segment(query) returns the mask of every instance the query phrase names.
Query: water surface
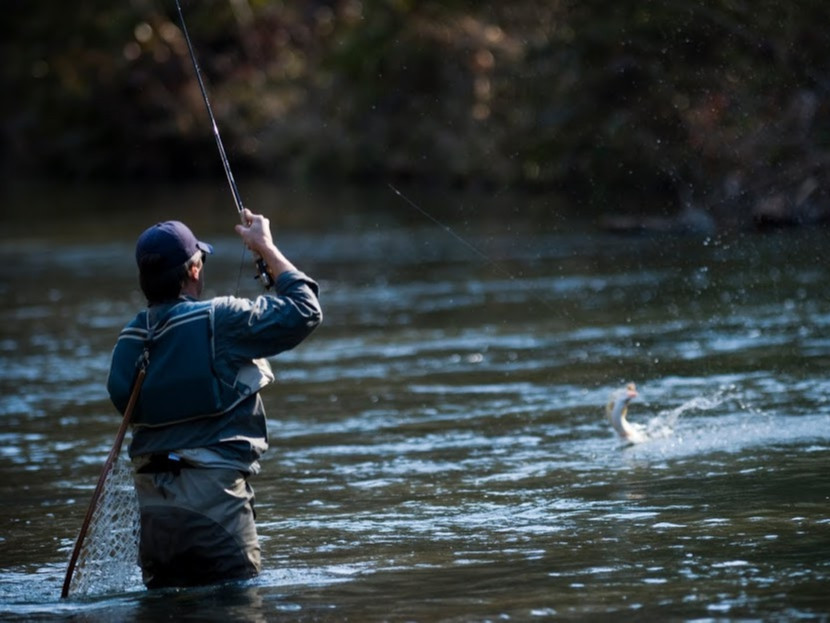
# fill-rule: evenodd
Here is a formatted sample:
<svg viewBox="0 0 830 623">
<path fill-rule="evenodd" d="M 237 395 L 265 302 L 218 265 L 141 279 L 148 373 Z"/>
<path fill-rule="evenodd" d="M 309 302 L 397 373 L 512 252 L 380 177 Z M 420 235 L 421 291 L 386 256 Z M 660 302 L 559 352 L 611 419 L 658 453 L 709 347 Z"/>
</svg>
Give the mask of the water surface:
<svg viewBox="0 0 830 623">
<path fill-rule="evenodd" d="M 231 232 L 234 217 L 220 188 L 134 192 L 44 190 L 34 201 L 45 216 L 36 225 L 6 213 L 0 258 L 0 614 L 7 620 L 366 620 L 460 621 L 565 619 L 600 616 L 703 620 L 828 620 L 830 571 L 830 414 L 826 379 L 830 364 L 830 303 L 825 289 L 827 231 L 794 231 L 771 235 L 740 233 L 708 237 L 616 237 L 566 217 L 558 205 L 531 209 L 520 198 L 501 197 L 511 221 L 468 197 L 432 198 L 407 190 L 414 201 L 445 216 L 455 235 L 427 220 L 390 192 L 328 195 L 318 201 L 258 188 L 250 204 L 271 208 L 278 241 L 289 257 L 321 283 L 325 323 L 305 344 L 273 361 L 279 382 L 265 394 L 272 445 L 254 481 L 265 571 L 252 582 L 184 591 L 147 592 L 140 585 L 122 594 L 58 600 L 67 559 L 118 423 L 103 386 L 117 331 L 141 305 L 132 257 L 134 239 L 144 226 L 162 218 L 183 218 L 217 247 L 207 266 L 209 293 L 257 294 L 241 248 Z M 608 393 L 628 381 L 637 381 L 641 396 L 631 407 L 631 420 L 671 422 L 672 435 L 630 448 L 616 440 L 603 416 Z"/>
</svg>

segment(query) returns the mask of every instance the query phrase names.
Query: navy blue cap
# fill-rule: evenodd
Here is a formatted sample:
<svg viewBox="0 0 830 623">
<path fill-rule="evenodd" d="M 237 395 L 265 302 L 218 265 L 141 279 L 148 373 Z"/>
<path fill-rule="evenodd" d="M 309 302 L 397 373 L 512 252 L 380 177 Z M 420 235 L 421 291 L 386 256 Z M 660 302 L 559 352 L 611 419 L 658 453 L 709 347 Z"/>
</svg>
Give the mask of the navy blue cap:
<svg viewBox="0 0 830 623">
<path fill-rule="evenodd" d="M 184 264 L 200 250 L 211 255 L 214 248 L 209 244 L 198 240 L 189 228 L 180 221 L 167 221 L 159 223 L 145 230 L 138 239 L 136 246 L 136 262 L 142 272 L 149 271 L 155 273 L 160 273 Z"/>
</svg>

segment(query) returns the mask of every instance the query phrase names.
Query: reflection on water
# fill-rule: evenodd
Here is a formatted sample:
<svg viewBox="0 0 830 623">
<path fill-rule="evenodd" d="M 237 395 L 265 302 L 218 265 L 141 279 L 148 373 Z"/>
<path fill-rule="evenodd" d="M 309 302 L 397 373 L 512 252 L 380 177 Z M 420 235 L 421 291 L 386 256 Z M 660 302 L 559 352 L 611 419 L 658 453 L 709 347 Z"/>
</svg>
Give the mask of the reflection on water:
<svg viewBox="0 0 830 623">
<path fill-rule="evenodd" d="M 97 213 L 29 233 L 17 223 L 7 229 L 0 254 L 0 522 L 0 613 L 7 619 L 149 620 L 486 620 L 631 614 L 644 619 L 826 619 L 830 558 L 828 370 L 830 305 L 824 292 L 826 232 L 792 232 L 774 236 L 735 235 L 718 238 L 615 238 L 576 224 L 571 230 L 516 218 L 508 229 L 500 221 L 455 222 L 456 230 L 498 262 L 494 268 L 435 225 L 414 218 L 392 193 L 353 204 L 293 206 L 276 236 L 290 257 L 321 282 L 326 322 L 306 344 L 274 361 L 280 384 L 266 394 L 272 446 L 254 483 L 266 571 L 254 581 L 217 588 L 151 593 L 141 590 L 81 601 L 58 601 L 66 560 L 118 422 L 103 389 L 113 337 L 140 304 L 131 256 L 135 234 L 159 213 L 114 216 L 110 234 L 92 226 Z M 234 292 L 239 281 L 241 248 L 229 233 L 232 223 L 202 204 L 182 216 L 217 247 L 207 270 L 210 293 Z M 648 443 L 623 447 L 603 418 L 607 395 L 625 381 L 637 381 L 641 396 L 629 407 L 631 421 L 666 425 L 672 433 Z M 243 264 L 240 292 L 256 293 Z M 184 211 L 188 202 L 173 194 L 169 201 Z"/>
</svg>

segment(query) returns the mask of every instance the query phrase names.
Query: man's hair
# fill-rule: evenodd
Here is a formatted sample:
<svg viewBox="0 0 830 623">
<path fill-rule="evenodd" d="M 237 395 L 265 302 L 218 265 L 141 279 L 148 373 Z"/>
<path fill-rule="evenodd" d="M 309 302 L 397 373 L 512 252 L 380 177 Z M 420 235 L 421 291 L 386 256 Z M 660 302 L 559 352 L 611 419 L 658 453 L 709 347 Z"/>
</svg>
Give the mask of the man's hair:
<svg viewBox="0 0 830 623">
<path fill-rule="evenodd" d="M 139 280 L 140 286 L 149 304 L 161 303 L 177 299 L 186 280 L 190 268 L 196 264 L 201 264 L 203 252 L 198 250 L 194 255 L 183 264 L 158 272 L 157 267 L 162 258 L 157 255 L 149 255 L 142 258 L 139 265 Z"/>
</svg>

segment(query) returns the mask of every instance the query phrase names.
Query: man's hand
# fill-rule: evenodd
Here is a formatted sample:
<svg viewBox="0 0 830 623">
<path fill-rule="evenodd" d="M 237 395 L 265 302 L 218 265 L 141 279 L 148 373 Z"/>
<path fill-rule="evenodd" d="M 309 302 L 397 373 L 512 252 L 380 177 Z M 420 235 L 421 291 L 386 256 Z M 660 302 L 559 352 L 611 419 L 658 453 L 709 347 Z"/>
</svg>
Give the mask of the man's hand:
<svg viewBox="0 0 830 623">
<path fill-rule="evenodd" d="M 236 224 L 235 229 L 249 249 L 261 255 L 271 247 L 275 247 L 270 229 L 270 221 L 262 215 L 252 213 L 249 209 L 243 208 L 242 219 L 245 224 Z"/>
<path fill-rule="evenodd" d="M 282 273 L 289 270 L 296 270 L 292 263 L 285 258 L 274 243 L 270 228 L 270 221 L 262 215 L 252 213 L 249 209 L 245 208 L 242 213 L 242 219 L 245 224 L 235 224 L 235 229 L 249 249 L 263 259 L 268 267 L 271 277 L 275 279 Z"/>
</svg>

